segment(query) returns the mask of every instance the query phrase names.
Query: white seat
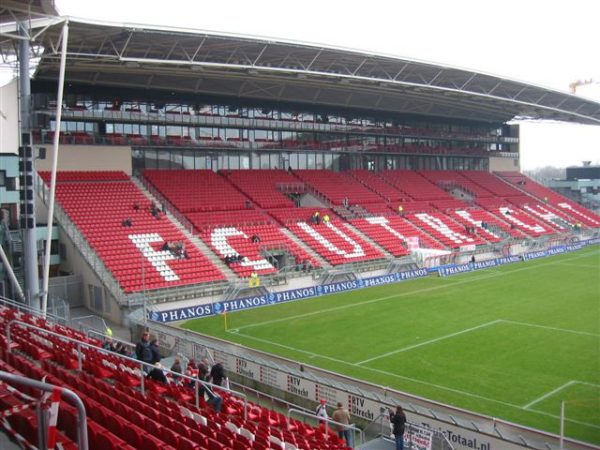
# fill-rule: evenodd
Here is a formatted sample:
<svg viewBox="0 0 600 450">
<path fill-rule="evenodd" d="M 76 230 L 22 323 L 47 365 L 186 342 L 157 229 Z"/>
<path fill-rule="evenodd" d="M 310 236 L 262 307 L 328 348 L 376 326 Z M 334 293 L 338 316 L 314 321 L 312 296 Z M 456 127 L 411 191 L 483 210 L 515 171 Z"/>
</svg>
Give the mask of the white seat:
<svg viewBox="0 0 600 450">
<path fill-rule="evenodd" d="M 239 434 L 245 437 L 251 441 L 254 441 L 255 439 L 255 435 L 247 429 L 242 427 L 240 428 L 239 429 Z"/>
<path fill-rule="evenodd" d="M 226 422 L 225 425 L 226 428 L 233 432 L 237 434 L 239 433 L 239 430 L 237 426 L 231 422 Z"/>
<path fill-rule="evenodd" d="M 207 426 L 208 421 L 207 420 L 204 416 L 202 416 L 199 414 L 192 412 L 192 417 L 196 422 L 201 424 L 205 426 Z"/>
<path fill-rule="evenodd" d="M 278 438 L 274 436 L 269 436 L 269 441 L 283 449 L 284 449 L 284 442 L 282 441 Z"/>
</svg>

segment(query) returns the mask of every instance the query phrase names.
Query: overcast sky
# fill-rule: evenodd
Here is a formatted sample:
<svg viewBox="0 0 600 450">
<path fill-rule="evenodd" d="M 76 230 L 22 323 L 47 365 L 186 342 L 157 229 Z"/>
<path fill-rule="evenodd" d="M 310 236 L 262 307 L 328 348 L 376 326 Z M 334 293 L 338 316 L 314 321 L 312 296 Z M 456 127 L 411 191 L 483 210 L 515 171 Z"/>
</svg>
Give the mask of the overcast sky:
<svg viewBox="0 0 600 450">
<path fill-rule="evenodd" d="M 567 92 L 569 83 L 579 79 L 593 79 L 600 82 L 600 69 L 597 0 L 526 0 L 429 0 L 407 1 L 402 0 L 370 1 L 305 0 L 292 2 L 281 0 L 228 1 L 224 0 L 107 0 L 99 1 L 77 0 L 54 0 L 60 14 L 109 21 L 142 23 L 281 38 L 377 52 L 458 66 L 524 81 Z M 580 164 L 582 160 L 600 161 L 600 126 L 533 125 L 523 124 L 522 168 L 526 169 L 549 164 L 560 166 Z M 579 93 L 600 101 L 600 84 L 580 88 Z"/>
</svg>

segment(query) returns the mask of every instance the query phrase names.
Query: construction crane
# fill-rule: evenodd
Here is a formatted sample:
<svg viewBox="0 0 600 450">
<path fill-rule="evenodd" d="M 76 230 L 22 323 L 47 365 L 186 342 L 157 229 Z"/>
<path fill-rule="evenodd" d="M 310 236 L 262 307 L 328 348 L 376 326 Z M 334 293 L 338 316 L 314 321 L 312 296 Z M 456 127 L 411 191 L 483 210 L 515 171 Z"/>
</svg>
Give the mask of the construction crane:
<svg viewBox="0 0 600 450">
<path fill-rule="evenodd" d="M 570 93 L 572 94 L 576 94 L 578 86 L 579 87 L 580 86 L 600 83 L 599 81 L 596 81 L 591 78 L 590 79 L 584 80 L 578 80 L 573 82 L 569 84 Z"/>
</svg>

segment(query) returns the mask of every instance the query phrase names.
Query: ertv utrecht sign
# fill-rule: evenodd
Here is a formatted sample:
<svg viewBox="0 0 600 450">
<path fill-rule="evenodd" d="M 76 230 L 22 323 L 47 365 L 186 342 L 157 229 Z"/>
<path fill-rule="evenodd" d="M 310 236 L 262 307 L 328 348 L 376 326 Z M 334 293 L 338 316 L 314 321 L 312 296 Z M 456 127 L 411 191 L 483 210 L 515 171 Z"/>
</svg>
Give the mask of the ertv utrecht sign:
<svg viewBox="0 0 600 450">
<path fill-rule="evenodd" d="M 282 303 L 330 294 L 394 283 L 425 277 L 430 273 L 426 268 L 394 273 L 361 279 L 289 290 L 219 302 L 169 310 L 149 312 L 148 318 L 153 321 L 164 323 L 199 318 L 257 307 Z M 526 253 L 521 256 L 510 256 L 484 261 L 439 267 L 437 271 L 438 275 L 444 277 L 498 266 L 523 261 L 541 258 L 578 250 L 586 246 L 600 243 L 600 237 L 590 240 L 553 247 L 547 250 Z"/>
</svg>

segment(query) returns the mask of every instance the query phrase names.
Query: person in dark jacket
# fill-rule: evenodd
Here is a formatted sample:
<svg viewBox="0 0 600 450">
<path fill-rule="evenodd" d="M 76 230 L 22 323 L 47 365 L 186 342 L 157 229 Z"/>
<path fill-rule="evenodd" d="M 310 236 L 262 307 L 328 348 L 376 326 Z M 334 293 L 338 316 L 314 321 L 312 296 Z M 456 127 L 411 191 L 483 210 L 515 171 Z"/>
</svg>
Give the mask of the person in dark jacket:
<svg viewBox="0 0 600 450">
<path fill-rule="evenodd" d="M 225 377 L 225 372 L 223 367 L 221 363 L 217 363 L 211 368 L 210 375 L 210 379 L 212 384 L 219 386 L 221 386 L 222 382 Z"/>
<path fill-rule="evenodd" d="M 390 421 L 393 426 L 393 433 L 395 437 L 396 446 L 396 450 L 403 450 L 403 436 L 405 428 L 406 418 L 405 414 L 401 406 L 397 405 L 395 413 L 391 410 L 389 411 L 390 415 Z"/>
<path fill-rule="evenodd" d="M 151 346 L 149 341 L 150 335 L 147 331 L 142 334 L 141 340 L 136 345 L 135 351 L 136 359 L 148 364 L 154 364 Z M 144 364 L 143 370 L 147 373 L 150 371 L 150 367 Z"/>
<path fill-rule="evenodd" d="M 168 383 L 168 381 L 162 369 L 163 369 L 162 365 L 160 363 L 156 363 L 152 369 L 148 373 L 147 377 L 156 381 L 166 384 Z"/>
<path fill-rule="evenodd" d="M 222 405 L 222 397 L 216 393 L 214 391 L 211 387 L 205 385 L 203 382 L 209 382 L 213 375 L 213 370 L 215 366 L 211 369 L 210 374 L 207 365 L 203 362 L 198 363 L 198 379 L 200 382 L 198 383 L 199 395 L 204 397 L 205 395 L 208 399 L 208 403 L 213 405 L 214 409 L 217 413 L 221 411 Z M 224 372 L 221 365 L 221 372 L 225 373 Z"/>
<path fill-rule="evenodd" d="M 157 339 L 152 339 L 150 342 L 150 348 L 152 356 L 152 360 L 149 362 L 152 364 L 158 363 L 161 359 L 160 352 L 158 347 L 158 343 Z"/>
</svg>

